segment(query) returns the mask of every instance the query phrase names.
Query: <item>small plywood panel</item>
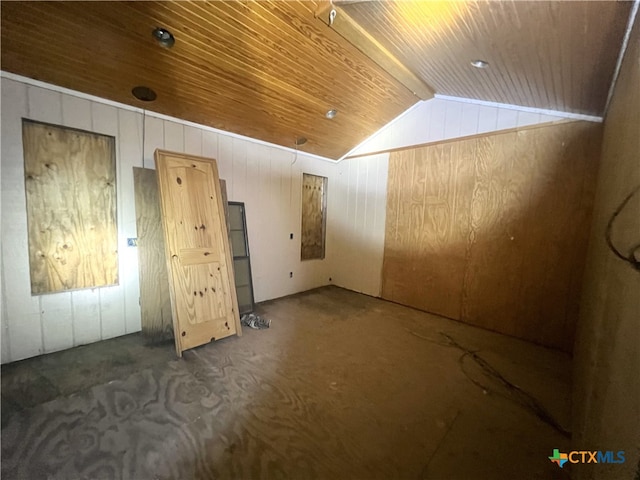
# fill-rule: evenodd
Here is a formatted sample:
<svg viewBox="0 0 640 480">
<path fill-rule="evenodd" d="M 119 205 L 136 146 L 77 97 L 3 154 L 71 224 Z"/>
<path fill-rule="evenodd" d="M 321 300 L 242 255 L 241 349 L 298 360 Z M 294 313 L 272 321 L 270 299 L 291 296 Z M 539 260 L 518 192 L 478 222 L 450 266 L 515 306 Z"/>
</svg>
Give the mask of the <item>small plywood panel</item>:
<svg viewBox="0 0 640 480">
<path fill-rule="evenodd" d="M 318 259 L 323 259 L 325 254 L 326 191 L 327 177 L 318 176 L 304 173 L 302 184 L 302 221 L 301 244 L 301 260 Z"/>
<path fill-rule="evenodd" d="M 169 289 L 169 284 L 165 252 L 165 246 L 162 225 L 162 219 L 156 171 L 152 169 L 133 167 L 134 179 L 138 254 L 139 262 L 141 319 L 143 335 L 152 342 L 161 341 L 173 337 L 173 327 Z"/>
<path fill-rule="evenodd" d="M 118 240 L 117 236 L 115 139 L 113 137 L 25 120 L 23 120 L 23 137 L 31 287 L 32 295 L 118 284 Z"/>
<path fill-rule="evenodd" d="M 157 150 L 155 156 L 159 183 L 166 251 L 177 354 L 181 355 L 184 350 L 235 334 L 241 335 L 233 268 L 225 222 L 224 210 L 216 162 L 212 159 Z"/>
</svg>

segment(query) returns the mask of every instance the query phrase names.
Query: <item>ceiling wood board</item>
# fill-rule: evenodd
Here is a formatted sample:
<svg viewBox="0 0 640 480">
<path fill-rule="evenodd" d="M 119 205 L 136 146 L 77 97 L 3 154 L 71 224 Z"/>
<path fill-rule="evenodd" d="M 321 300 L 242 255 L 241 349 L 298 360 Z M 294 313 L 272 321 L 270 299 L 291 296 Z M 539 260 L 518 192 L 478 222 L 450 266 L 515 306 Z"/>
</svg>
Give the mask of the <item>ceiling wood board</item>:
<svg viewBox="0 0 640 480">
<path fill-rule="evenodd" d="M 71 89 L 292 148 L 297 137 L 304 136 L 309 141 L 299 150 L 337 159 L 419 100 L 413 93 L 334 31 L 314 19 L 316 2 L 2 2 L 2 69 L 14 73 Z M 176 44 L 170 51 L 157 45 L 150 34 L 157 25 L 169 29 L 176 36 Z M 139 102 L 130 93 L 135 85 L 146 85 L 157 91 L 158 99 L 151 103 Z M 339 112 L 334 120 L 327 120 L 324 115 L 332 107 Z"/>
<path fill-rule="evenodd" d="M 323 6 L 316 12 L 316 16 L 362 52 L 389 73 L 422 100 L 428 100 L 434 97 L 434 90 L 411 71 L 356 22 L 351 19 L 347 12 L 330 2 L 325 1 Z"/>
<path fill-rule="evenodd" d="M 406 66 L 434 88 L 437 94 L 582 114 L 602 116 L 608 92 L 632 3 L 623 1 L 539 1 L 445 2 L 420 1 L 338 2 L 340 7 Z M 491 67 L 477 70 L 469 64 L 474 59 L 487 60 Z"/>
</svg>

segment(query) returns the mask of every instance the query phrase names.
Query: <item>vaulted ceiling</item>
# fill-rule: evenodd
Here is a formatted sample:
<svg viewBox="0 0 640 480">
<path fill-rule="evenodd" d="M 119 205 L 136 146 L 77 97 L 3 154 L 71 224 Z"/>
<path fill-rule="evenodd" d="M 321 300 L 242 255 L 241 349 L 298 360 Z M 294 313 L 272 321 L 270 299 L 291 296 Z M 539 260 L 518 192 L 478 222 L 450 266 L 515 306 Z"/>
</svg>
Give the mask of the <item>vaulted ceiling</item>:
<svg viewBox="0 0 640 480">
<path fill-rule="evenodd" d="M 430 98 L 433 93 L 592 115 L 602 115 L 632 3 L 628 2 L 529 2 L 333 1 L 273 1 L 151 2 L 1 2 L 1 66 L 3 70 L 97 96 L 293 148 L 298 137 L 309 139 L 299 149 L 330 158 L 339 158 L 419 100 Z M 159 46 L 150 32 L 157 27 L 164 27 L 175 35 L 175 45 L 169 49 Z M 148 103 L 135 99 L 130 91 L 141 84 L 157 92 L 157 100 Z M 475 69 L 469 62 L 478 58 L 489 62 L 489 68 Z M 339 112 L 332 121 L 324 116 L 332 108 Z M 337 11 L 331 22 L 330 11 Z"/>
</svg>

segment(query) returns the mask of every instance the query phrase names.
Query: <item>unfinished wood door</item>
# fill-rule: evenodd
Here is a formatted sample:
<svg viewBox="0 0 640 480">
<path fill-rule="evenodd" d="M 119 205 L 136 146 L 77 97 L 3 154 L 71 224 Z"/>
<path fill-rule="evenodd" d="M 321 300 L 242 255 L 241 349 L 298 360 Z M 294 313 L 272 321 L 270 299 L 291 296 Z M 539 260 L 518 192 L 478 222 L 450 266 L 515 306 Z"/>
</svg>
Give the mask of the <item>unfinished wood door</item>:
<svg viewBox="0 0 640 480">
<path fill-rule="evenodd" d="M 179 356 L 187 349 L 234 334 L 241 335 L 233 270 L 224 216 L 224 207 L 220 190 L 216 160 L 164 151 L 156 150 L 155 157 L 162 211 L 176 347 Z"/>
</svg>

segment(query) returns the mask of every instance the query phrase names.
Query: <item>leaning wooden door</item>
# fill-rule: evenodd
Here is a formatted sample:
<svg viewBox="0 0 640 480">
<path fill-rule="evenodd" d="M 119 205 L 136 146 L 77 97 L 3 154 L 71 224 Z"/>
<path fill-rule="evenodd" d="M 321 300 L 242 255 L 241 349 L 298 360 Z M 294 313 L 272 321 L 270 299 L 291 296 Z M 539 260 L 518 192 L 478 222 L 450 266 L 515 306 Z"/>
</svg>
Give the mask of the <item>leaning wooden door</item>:
<svg viewBox="0 0 640 480">
<path fill-rule="evenodd" d="M 164 151 L 156 150 L 155 157 L 160 192 L 173 318 L 176 349 L 179 356 L 187 349 L 241 332 L 234 278 L 224 214 L 224 207 L 220 191 L 216 160 Z"/>
</svg>

